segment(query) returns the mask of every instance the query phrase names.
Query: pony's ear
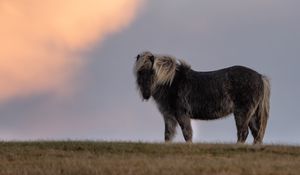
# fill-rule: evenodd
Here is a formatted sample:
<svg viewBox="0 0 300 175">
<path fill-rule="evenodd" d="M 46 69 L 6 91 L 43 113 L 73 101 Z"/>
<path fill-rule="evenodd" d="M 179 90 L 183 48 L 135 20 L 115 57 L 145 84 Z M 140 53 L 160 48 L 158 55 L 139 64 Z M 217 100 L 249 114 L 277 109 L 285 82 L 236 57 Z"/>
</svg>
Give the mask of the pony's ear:
<svg viewBox="0 0 300 175">
<path fill-rule="evenodd" d="M 153 65 L 154 63 L 154 56 L 152 54 L 149 58 L 152 63 Z"/>
<path fill-rule="evenodd" d="M 154 60 L 153 69 L 155 70 L 156 78 L 156 83 L 159 84 L 167 84 L 171 85 L 172 82 L 174 78 L 176 71 L 176 59 L 171 57 L 158 57 Z"/>
<path fill-rule="evenodd" d="M 139 53 L 136 57 L 136 61 L 138 61 L 140 57 L 140 55 Z"/>
</svg>

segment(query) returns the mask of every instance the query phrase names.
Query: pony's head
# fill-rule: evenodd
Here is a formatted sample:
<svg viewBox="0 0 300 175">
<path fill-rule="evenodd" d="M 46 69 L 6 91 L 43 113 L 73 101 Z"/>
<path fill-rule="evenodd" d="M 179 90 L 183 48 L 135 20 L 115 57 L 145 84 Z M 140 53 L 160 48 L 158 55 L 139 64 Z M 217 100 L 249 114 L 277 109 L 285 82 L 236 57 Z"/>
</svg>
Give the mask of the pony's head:
<svg viewBox="0 0 300 175">
<path fill-rule="evenodd" d="M 136 76 L 136 79 L 137 85 L 143 98 L 143 99 L 148 100 L 151 96 L 151 92 L 154 81 L 154 78 L 155 72 L 153 68 L 154 63 L 154 59 L 155 59 L 153 54 L 149 52 L 143 52 L 139 54 L 138 54 L 136 58 L 136 64 L 135 62 L 134 72 Z"/>
<path fill-rule="evenodd" d="M 162 56 L 154 55 L 150 52 L 146 51 L 141 53 L 137 55 L 134 70 L 136 77 L 137 84 L 143 99 L 148 100 L 151 96 L 157 85 L 171 85 L 172 82 L 174 78 L 176 71 L 176 59 L 168 56 Z"/>
</svg>

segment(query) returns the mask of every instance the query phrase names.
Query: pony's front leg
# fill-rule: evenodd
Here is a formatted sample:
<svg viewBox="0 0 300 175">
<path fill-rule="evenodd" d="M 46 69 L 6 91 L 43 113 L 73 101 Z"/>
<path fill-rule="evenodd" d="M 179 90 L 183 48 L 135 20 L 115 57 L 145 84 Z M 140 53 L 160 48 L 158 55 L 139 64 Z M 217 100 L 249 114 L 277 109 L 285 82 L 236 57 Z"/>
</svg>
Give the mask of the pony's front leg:
<svg viewBox="0 0 300 175">
<path fill-rule="evenodd" d="M 192 142 L 192 132 L 191 121 L 190 117 L 186 115 L 182 115 L 182 116 L 177 117 L 177 120 L 182 130 L 183 135 L 186 142 Z"/>
<path fill-rule="evenodd" d="M 174 116 L 170 115 L 164 115 L 165 127 L 165 142 L 171 142 L 175 134 L 176 130 L 177 122 Z"/>
</svg>

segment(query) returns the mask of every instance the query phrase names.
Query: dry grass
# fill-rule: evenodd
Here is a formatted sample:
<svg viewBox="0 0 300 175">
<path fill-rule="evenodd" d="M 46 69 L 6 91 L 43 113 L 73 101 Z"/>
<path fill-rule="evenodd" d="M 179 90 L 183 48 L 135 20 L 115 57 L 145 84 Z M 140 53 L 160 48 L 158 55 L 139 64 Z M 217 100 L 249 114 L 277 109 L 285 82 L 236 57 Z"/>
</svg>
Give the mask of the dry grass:
<svg viewBox="0 0 300 175">
<path fill-rule="evenodd" d="M 66 141 L 62 142 L 0 142 L 0 175 L 11 175 L 26 174 L 30 175 L 41 174 L 45 175 L 76 174 L 84 174 L 88 175 L 99 174 L 103 174 L 107 175 L 112 174 L 116 175 L 121 174 L 137 174 L 141 175 L 158 174 L 167 174 L 171 175 L 180 174 L 192 175 L 207 174 L 212 175 L 216 174 L 221 175 L 233 175 L 237 174 L 250 175 L 283 175 L 287 174 L 291 175 L 300 173 L 300 147 L 292 146 L 280 146 L 270 145 L 260 146 L 240 145 L 218 144 L 160 144 L 138 143 L 110 142 L 83 142 Z"/>
</svg>

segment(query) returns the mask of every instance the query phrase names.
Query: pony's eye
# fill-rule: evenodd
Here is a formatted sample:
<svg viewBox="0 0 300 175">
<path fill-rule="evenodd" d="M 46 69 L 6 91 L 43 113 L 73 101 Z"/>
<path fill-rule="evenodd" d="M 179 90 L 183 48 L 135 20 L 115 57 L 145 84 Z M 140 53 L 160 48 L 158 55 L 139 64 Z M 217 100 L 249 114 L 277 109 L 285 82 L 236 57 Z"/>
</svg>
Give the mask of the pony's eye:
<svg viewBox="0 0 300 175">
<path fill-rule="evenodd" d="M 137 62 L 140 57 L 140 55 L 137 55 L 136 60 Z"/>
</svg>

